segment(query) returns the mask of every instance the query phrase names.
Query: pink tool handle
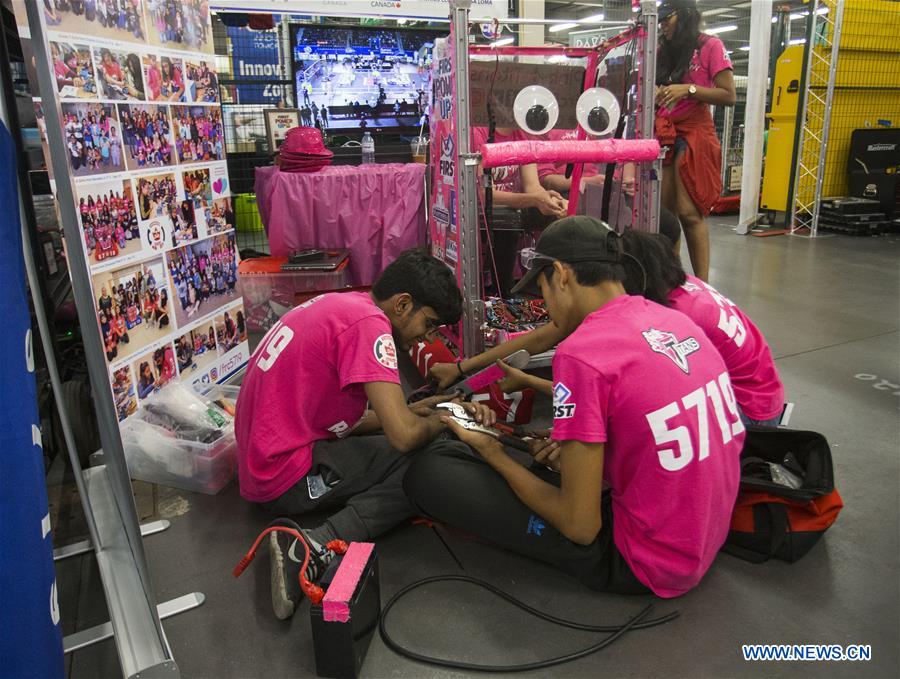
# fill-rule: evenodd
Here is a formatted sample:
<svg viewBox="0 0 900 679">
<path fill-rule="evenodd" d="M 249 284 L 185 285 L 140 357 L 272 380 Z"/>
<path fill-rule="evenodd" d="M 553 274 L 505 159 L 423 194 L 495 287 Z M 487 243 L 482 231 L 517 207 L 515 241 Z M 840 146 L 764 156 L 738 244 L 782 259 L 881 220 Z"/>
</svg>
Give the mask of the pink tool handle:
<svg viewBox="0 0 900 679">
<path fill-rule="evenodd" d="M 660 147 L 657 140 L 627 140 L 608 139 L 588 141 L 525 141 L 484 144 L 481 149 L 483 167 L 488 168 L 510 165 L 521 165 L 533 163 L 549 163 L 560 162 L 583 163 L 639 162 L 656 160 L 659 155 Z"/>
<path fill-rule="evenodd" d="M 495 365 L 481 371 L 467 380 L 467 385 L 473 392 L 477 392 L 495 382 L 504 378 L 505 374 L 501 368 Z"/>
</svg>

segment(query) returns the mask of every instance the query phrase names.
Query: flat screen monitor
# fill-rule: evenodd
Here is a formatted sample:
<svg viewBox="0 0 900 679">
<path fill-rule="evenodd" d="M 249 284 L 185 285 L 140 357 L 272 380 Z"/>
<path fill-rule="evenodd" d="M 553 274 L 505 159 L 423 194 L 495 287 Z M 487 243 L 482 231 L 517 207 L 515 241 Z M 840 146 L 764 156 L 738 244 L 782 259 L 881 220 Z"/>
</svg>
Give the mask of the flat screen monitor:
<svg viewBox="0 0 900 679">
<path fill-rule="evenodd" d="M 385 27 L 360 27 L 296 24 L 291 27 L 292 50 L 297 107 L 309 109 L 307 123 L 318 117 L 332 132 L 418 128 L 426 111 L 430 86 L 431 56 L 435 38 L 448 35 L 446 30 Z"/>
</svg>

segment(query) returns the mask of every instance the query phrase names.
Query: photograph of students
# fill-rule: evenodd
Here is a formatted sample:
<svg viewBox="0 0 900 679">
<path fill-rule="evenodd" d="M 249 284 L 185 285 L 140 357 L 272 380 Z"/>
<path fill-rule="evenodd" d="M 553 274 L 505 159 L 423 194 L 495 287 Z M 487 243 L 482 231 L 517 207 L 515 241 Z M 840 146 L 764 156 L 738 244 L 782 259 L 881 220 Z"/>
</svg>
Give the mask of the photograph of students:
<svg viewBox="0 0 900 679">
<path fill-rule="evenodd" d="M 224 140 L 221 113 L 219 107 L 189 106 L 174 106 L 172 111 L 175 139 L 179 162 L 224 160 Z"/>
<path fill-rule="evenodd" d="M 171 165 L 175 162 L 171 140 L 171 125 L 164 106 L 152 105 L 119 105 L 119 117 L 122 128 L 122 136 L 126 151 L 126 156 L 129 169 L 138 170 L 150 167 L 162 167 Z"/>
<path fill-rule="evenodd" d="M 86 249 L 89 258 L 96 262 L 139 252 L 142 248 L 137 216 L 132 192 L 131 179 L 109 183 L 85 185 L 80 186 L 78 207 Z"/>
<path fill-rule="evenodd" d="M 50 42 L 52 65 L 58 91 L 61 97 L 66 98 L 96 99 L 98 94 L 90 48 L 88 46 L 69 43 Z"/>
<path fill-rule="evenodd" d="M 121 135 L 113 106 L 104 104 L 70 103 L 61 103 L 63 129 L 65 134 L 69 161 L 75 177 L 122 171 L 125 167 L 123 160 Z"/>
<path fill-rule="evenodd" d="M 117 101 L 135 100 L 142 101 L 145 97 L 141 61 L 137 54 L 114 51 L 107 48 L 94 48 L 93 57 L 96 70 L 99 98 Z"/>
</svg>

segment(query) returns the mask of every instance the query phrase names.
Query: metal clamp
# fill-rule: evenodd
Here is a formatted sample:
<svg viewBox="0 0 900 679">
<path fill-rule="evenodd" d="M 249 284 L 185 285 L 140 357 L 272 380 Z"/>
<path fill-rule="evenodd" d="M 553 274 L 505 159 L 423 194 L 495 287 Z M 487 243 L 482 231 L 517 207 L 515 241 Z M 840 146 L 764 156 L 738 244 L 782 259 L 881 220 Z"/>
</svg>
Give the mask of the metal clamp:
<svg viewBox="0 0 900 679">
<path fill-rule="evenodd" d="M 447 410 L 454 422 L 467 430 L 487 435 L 510 447 L 530 453 L 530 444 L 524 439 L 510 435 L 492 427 L 486 426 L 477 422 L 462 404 L 450 402 L 436 404 L 436 409 Z"/>
<path fill-rule="evenodd" d="M 480 164 L 482 159 L 480 152 L 472 152 L 470 153 L 463 153 L 459 154 L 460 159 L 462 160 L 464 165 L 469 166 L 476 166 Z"/>
</svg>

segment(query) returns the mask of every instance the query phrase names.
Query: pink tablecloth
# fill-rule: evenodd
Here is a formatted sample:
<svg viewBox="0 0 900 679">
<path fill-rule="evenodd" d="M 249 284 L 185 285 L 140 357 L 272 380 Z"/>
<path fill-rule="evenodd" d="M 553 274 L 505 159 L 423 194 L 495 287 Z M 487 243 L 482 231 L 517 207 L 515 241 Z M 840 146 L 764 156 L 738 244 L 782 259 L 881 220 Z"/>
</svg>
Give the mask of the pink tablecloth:
<svg viewBox="0 0 900 679">
<path fill-rule="evenodd" d="M 375 164 L 360 166 L 331 166 L 314 173 L 284 173 L 274 167 L 256 168 L 255 189 L 260 216 L 267 230 L 272 256 L 285 256 L 304 247 L 337 247 L 350 249 L 350 272 L 353 285 L 370 285 L 403 250 L 425 244 L 424 183 L 425 164 Z"/>
</svg>

